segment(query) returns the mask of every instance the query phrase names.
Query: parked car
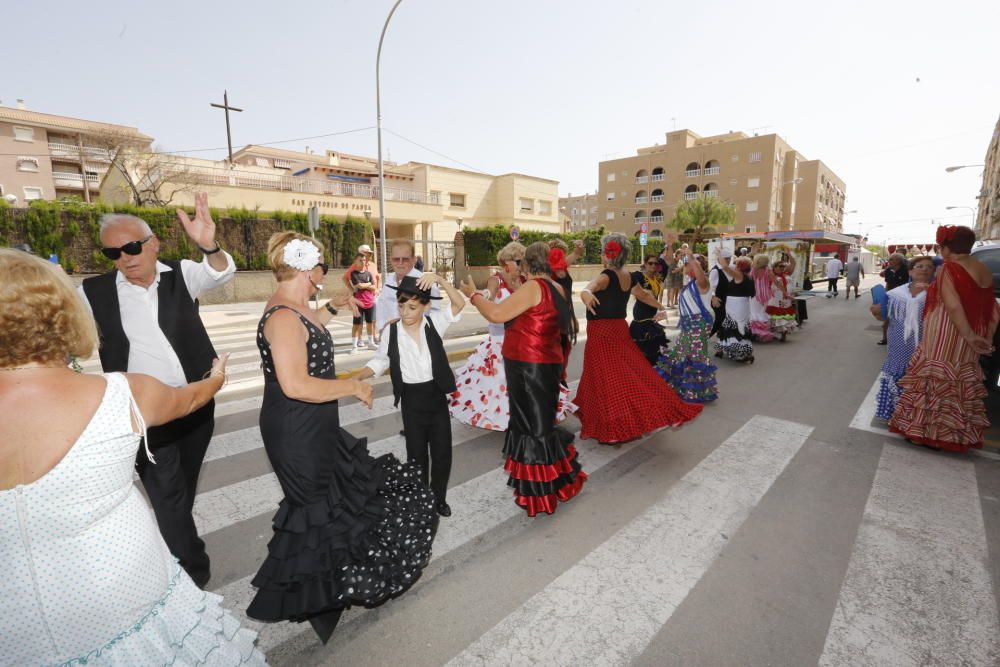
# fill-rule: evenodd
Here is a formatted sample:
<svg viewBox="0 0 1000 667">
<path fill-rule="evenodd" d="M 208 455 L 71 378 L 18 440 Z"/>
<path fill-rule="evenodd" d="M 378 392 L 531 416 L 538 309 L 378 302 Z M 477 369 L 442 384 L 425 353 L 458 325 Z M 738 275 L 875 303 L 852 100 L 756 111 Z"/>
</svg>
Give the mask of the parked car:
<svg viewBox="0 0 1000 667">
<path fill-rule="evenodd" d="M 972 255 L 988 267 L 993 277 L 994 294 L 1000 304 L 1000 243 L 990 242 L 984 242 L 973 248 Z M 994 336 L 993 343 L 995 351 L 992 356 L 981 356 L 981 363 L 985 376 L 987 387 L 992 391 L 1000 391 L 1000 326 Z"/>
</svg>

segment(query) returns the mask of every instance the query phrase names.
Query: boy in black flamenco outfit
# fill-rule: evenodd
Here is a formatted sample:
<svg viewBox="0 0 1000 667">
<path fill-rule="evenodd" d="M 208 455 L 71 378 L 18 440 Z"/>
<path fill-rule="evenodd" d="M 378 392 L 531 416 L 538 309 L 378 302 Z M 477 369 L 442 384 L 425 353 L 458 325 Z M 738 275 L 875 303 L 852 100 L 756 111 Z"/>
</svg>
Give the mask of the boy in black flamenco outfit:
<svg viewBox="0 0 1000 667">
<path fill-rule="evenodd" d="M 389 369 L 396 406 L 401 402 L 407 457 L 421 466 L 423 483 L 429 486 L 435 495 L 437 512 L 444 517 L 452 515 L 446 496 L 451 467 L 452 433 L 448 407 L 449 395 L 456 390 L 455 380 L 441 338 L 449 326 L 455 321 L 467 302 L 461 293 L 435 273 L 425 273 L 421 278 L 406 276 L 395 286 L 386 286 L 397 290 L 400 318 L 391 322 L 381 338 L 378 351 L 358 375 L 358 379 L 377 377 Z M 451 308 L 430 308 L 430 300 L 442 298 L 431 296 L 431 288 L 436 283 L 447 293 L 451 303 Z"/>
</svg>

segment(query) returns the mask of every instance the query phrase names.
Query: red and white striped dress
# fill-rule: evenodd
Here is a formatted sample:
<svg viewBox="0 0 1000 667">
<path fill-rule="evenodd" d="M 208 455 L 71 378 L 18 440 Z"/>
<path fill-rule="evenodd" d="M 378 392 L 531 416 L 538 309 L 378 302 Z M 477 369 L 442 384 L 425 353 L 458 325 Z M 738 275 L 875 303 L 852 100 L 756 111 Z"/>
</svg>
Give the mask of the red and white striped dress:
<svg viewBox="0 0 1000 667">
<path fill-rule="evenodd" d="M 940 274 L 928 291 L 924 319 L 924 338 L 914 353 L 904 377 L 897 383 L 902 391 L 889 424 L 891 431 L 901 434 L 912 442 L 944 450 L 964 453 L 970 448 L 982 448 L 982 431 L 989 426 L 984 401 L 987 394 L 979 361 L 979 355 L 959 334 L 943 304 L 940 291 L 949 283 L 957 292 L 969 324 L 978 335 L 989 337 L 992 323 L 1000 316 L 992 286 L 980 287 L 963 267 L 956 262 L 946 261 Z"/>
</svg>

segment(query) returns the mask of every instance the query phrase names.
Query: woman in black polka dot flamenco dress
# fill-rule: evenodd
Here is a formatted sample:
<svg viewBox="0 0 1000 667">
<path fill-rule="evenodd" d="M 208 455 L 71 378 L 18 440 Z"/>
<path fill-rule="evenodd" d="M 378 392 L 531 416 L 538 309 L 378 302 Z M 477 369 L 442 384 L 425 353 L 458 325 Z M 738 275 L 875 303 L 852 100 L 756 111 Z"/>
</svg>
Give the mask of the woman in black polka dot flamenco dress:
<svg viewBox="0 0 1000 667">
<path fill-rule="evenodd" d="M 420 483 L 417 467 L 400 463 L 391 453 L 374 459 L 368 452 L 366 439 L 357 439 L 340 427 L 337 399 L 353 396 L 371 406 L 372 386 L 357 380 L 336 380 L 332 339 L 323 325 L 331 317 L 330 306 L 313 312 L 307 300 L 320 289 L 326 270 L 318 243 L 292 231 L 273 235 L 269 243 L 269 260 L 279 284 L 259 324 L 257 340 L 266 382 L 259 424 L 266 452 L 285 495 L 274 518 L 268 556 L 252 582 L 258 590 L 246 614 L 261 621 L 309 621 L 324 643 L 330 638 L 343 610 L 354 604 L 375 606 L 406 591 L 419 577 L 430 558 L 437 520 L 432 493 Z"/>
</svg>

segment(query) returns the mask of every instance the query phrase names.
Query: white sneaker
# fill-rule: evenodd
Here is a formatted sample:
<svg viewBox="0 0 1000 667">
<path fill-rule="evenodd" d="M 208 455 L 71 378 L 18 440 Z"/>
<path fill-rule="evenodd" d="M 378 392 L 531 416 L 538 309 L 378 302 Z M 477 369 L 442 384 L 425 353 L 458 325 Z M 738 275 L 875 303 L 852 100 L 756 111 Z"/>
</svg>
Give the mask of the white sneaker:
<svg viewBox="0 0 1000 667">
<path fill-rule="evenodd" d="M 367 345 L 368 349 L 373 350 L 378 350 L 379 346 L 379 344 L 372 340 L 368 340 L 370 341 L 367 341 Z"/>
</svg>

